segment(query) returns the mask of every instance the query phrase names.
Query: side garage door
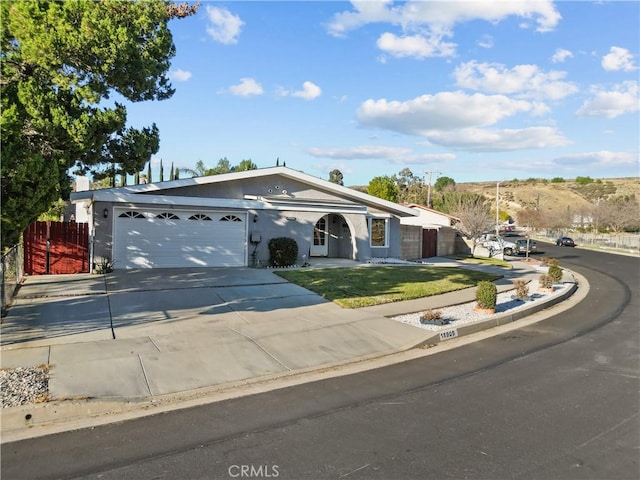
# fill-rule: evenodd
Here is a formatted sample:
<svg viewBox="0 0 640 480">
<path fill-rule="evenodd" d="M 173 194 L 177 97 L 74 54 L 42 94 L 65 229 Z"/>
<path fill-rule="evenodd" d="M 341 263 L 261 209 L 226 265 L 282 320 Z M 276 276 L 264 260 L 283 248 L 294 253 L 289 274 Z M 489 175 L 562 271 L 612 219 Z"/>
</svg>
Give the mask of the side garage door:
<svg viewBox="0 0 640 480">
<path fill-rule="evenodd" d="M 247 266 L 247 252 L 246 213 L 231 212 L 177 211 L 123 210 L 115 209 L 115 215 L 113 257 L 115 269 L 153 268 Z"/>
</svg>

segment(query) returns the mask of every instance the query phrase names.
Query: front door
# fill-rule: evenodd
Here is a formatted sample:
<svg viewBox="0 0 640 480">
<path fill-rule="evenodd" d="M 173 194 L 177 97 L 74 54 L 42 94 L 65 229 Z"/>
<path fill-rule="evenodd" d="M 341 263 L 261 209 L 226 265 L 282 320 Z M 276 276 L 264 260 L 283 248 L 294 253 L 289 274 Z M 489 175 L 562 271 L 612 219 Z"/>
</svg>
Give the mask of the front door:
<svg viewBox="0 0 640 480">
<path fill-rule="evenodd" d="M 313 238 L 313 242 L 311 246 L 310 255 L 313 256 L 328 256 L 328 216 L 324 216 L 318 220 L 314 228 Z"/>
</svg>

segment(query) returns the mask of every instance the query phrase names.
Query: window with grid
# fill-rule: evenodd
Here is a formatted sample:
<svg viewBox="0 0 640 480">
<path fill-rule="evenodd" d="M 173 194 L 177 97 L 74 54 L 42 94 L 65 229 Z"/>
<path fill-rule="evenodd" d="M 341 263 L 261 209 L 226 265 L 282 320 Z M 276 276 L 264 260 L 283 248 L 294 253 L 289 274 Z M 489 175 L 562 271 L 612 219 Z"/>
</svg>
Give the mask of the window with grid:
<svg viewBox="0 0 640 480">
<path fill-rule="evenodd" d="M 382 219 L 372 218 L 371 221 L 371 235 L 370 239 L 372 247 L 383 247 L 387 246 L 387 219 Z"/>
</svg>

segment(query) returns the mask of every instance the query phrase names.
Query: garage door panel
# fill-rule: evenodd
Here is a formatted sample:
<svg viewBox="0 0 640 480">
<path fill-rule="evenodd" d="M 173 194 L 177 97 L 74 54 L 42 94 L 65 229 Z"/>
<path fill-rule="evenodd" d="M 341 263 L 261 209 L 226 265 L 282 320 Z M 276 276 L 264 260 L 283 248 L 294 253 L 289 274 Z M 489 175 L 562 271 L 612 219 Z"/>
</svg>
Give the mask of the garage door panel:
<svg viewBox="0 0 640 480">
<path fill-rule="evenodd" d="M 139 211 L 143 218 L 134 217 L 132 213 L 116 215 L 116 223 L 114 233 L 114 268 L 161 268 L 184 267 L 245 266 L 247 251 L 246 214 L 218 212 L 201 213 L 190 211 L 178 211 L 171 213 L 176 219 L 157 218 L 158 213 Z M 212 218 L 207 221 L 200 218 Z"/>
</svg>

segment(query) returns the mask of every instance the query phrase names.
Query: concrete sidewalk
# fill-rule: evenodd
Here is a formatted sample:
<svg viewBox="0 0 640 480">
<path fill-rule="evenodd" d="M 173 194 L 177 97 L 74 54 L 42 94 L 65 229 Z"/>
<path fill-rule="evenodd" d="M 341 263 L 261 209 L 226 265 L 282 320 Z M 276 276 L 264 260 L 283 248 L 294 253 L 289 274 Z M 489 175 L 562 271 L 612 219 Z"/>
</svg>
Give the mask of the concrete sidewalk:
<svg viewBox="0 0 640 480">
<path fill-rule="evenodd" d="M 1 368 L 50 365 L 49 392 L 53 403 L 6 408 L 2 412 L 2 430 L 6 431 L 42 422 L 46 407 L 76 400 L 75 414 L 95 411 L 97 401 L 105 404 L 153 401 L 165 398 L 177 398 L 200 391 L 225 388 L 382 357 L 441 340 L 439 334 L 391 320 L 385 317 L 474 301 L 475 287 L 439 296 L 358 309 L 344 309 L 305 289 L 289 283 L 269 270 L 216 268 L 137 271 L 117 271 L 108 275 L 74 275 L 27 278 L 2 325 Z M 536 279 L 541 273 L 532 265 L 514 260 L 512 270 L 463 264 L 446 259 L 429 259 L 428 265 L 453 266 L 500 272 L 505 277 L 497 282 L 499 291 L 510 289 L 515 278 Z M 320 266 L 348 266 L 344 261 Z"/>
</svg>

